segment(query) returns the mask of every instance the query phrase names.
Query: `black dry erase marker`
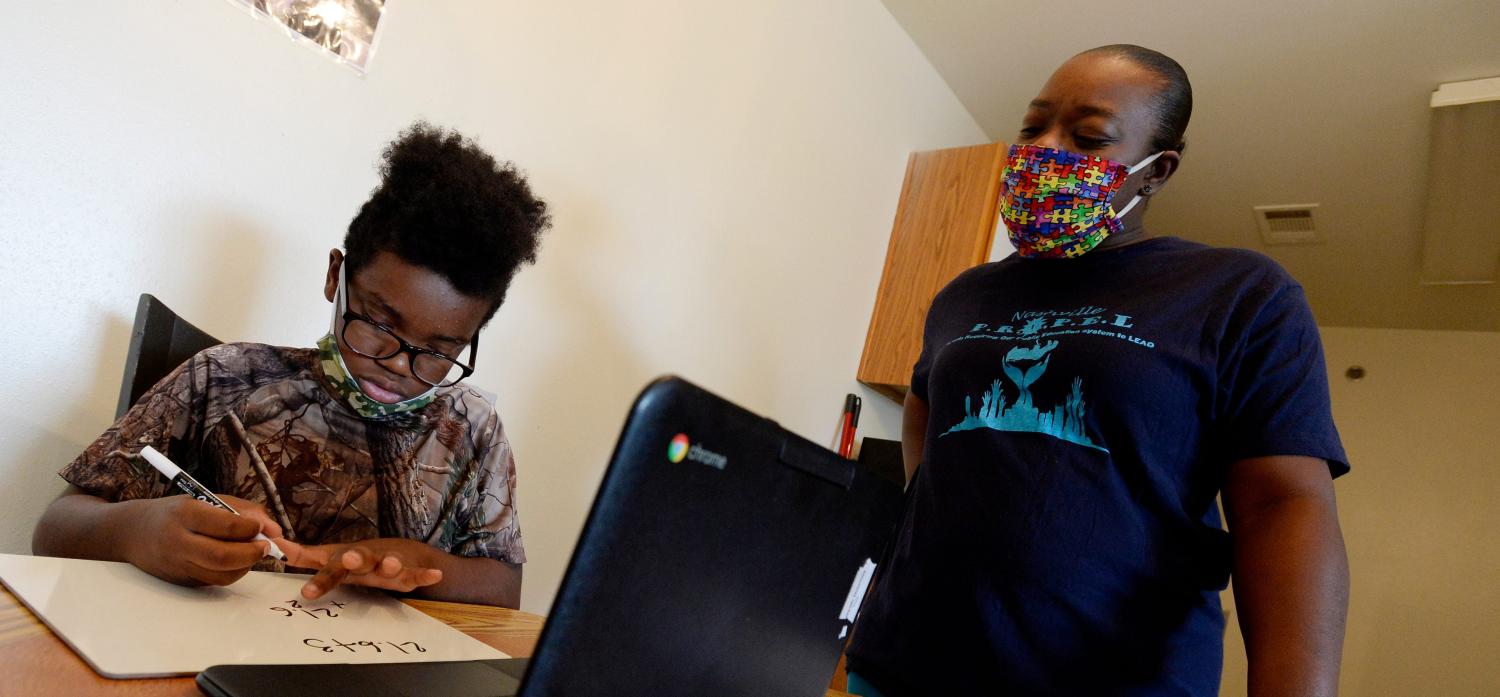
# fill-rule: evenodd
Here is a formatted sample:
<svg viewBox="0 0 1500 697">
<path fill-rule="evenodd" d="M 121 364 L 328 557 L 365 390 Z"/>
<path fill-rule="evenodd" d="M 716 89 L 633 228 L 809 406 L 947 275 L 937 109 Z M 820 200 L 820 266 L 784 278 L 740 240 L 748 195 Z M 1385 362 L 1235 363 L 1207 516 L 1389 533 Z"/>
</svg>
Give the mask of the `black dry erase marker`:
<svg viewBox="0 0 1500 697">
<path fill-rule="evenodd" d="M 168 458 L 150 446 L 144 446 L 140 453 L 142 457 L 180 489 L 194 498 L 235 514 L 239 513 L 194 479 Z M 262 533 L 258 533 L 255 539 L 267 541 L 269 548 L 268 555 L 280 560 L 285 560 L 285 556 L 275 543 Z"/>
</svg>

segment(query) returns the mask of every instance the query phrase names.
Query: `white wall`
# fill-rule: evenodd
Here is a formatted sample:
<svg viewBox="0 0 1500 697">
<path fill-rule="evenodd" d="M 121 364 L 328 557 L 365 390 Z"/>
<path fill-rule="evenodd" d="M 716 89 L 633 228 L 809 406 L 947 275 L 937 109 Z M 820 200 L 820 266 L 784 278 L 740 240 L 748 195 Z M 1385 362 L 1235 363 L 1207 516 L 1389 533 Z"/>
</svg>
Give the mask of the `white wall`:
<svg viewBox="0 0 1500 697">
<path fill-rule="evenodd" d="M 546 611 L 627 407 L 636 390 L 656 373 L 679 372 L 820 442 L 829 435 L 844 392 L 851 390 L 908 151 L 984 142 L 984 135 L 881 4 L 870 0 L 565 2 L 393 1 L 369 77 L 362 79 L 220 0 L 153 0 L 127 3 L 12 3 L 0 23 L 0 315 L 7 351 L 0 368 L 0 552 L 26 551 L 33 522 L 63 484 L 53 473 L 107 426 L 112 416 L 136 295 L 148 290 L 218 337 L 307 346 L 326 328 L 329 307 L 319 296 L 326 256 L 376 180 L 373 168 L 381 145 L 418 115 L 462 130 L 529 171 L 535 187 L 554 207 L 556 221 L 535 268 L 524 272 L 483 343 L 475 382 L 495 393 L 519 459 L 520 507 L 529 554 L 523 608 Z M 866 434 L 897 434 L 898 410 L 866 390 Z"/>
<path fill-rule="evenodd" d="M 1351 602 L 1342 673 L 1342 694 L 1358 697 L 1494 697 L 1500 689 L 1500 531 L 1500 333 L 1332 328 L 1322 329 L 1335 416 L 1353 469 L 1336 484 L 1341 521 L 1351 565 Z M 1245 656 L 1237 624 L 1227 631 L 1224 695 L 1245 695 Z M 1343 373 L 1355 364 L 1368 371 L 1361 381 L 1349 381 Z"/>
</svg>

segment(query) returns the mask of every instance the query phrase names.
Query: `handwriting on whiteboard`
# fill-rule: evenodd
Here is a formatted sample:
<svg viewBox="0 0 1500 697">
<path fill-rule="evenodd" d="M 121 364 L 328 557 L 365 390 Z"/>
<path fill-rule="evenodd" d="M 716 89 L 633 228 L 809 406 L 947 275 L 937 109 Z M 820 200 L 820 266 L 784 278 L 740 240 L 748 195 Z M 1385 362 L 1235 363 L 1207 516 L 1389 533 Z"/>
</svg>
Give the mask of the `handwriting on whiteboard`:
<svg viewBox="0 0 1500 697">
<path fill-rule="evenodd" d="M 314 618 L 335 618 L 339 616 L 337 609 L 342 609 L 346 605 L 335 601 L 331 601 L 316 606 L 310 605 L 305 607 L 300 601 L 293 599 L 283 603 L 291 607 L 273 607 L 268 610 L 284 613 L 284 617 L 295 617 L 299 612 Z"/>
<path fill-rule="evenodd" d="M 309 638 L 302 641 L 304 645 L 325 653 L 334 653 L 344 651 L 351 653 L 425 653 L 426 649 L 414 641 L 399 642 L 362 640 L 349 642 L 334 638 Z M 269 608 L 270 611 L 282 613 L 282 617 L 310 617 L 314 619 L 335 618 L 340 616 L 337 611 L 345 607 L 344 603 L 333 601 L 306 604 L 294 598 L 283 603 L 287 607 L 279 606 Z"/>
<path fill-rule="evenodd" d="M 377 641 L 364 641 L 346 642 L 336 639 L 328 639 L 310 638 L 303 640 L 304 645 L 320 650 L 325 653 L 334 653 L 340 649 L 346 650 L 350 653 L 368 652 L 382 653 L 386 650 L 398 651 L 403 654 L 418 653 L 425 653 L 427 650 L 414 641 L 401 642 Z"/>
</svg>

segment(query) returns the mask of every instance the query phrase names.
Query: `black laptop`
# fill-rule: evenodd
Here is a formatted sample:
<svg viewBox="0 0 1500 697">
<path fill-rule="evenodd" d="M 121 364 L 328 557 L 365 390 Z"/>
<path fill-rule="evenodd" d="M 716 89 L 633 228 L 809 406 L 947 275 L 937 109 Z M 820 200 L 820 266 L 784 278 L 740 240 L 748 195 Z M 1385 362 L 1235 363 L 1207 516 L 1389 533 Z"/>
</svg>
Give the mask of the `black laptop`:
<svg viewBox="0 0 1500 697">
<path fill-rule="evenodd" d="M 197 676 L 200 689 L 214 697 L 262 695 L 386 695 L 619 697 L 623 695 L 814 696 L 824 693 L 867 585 L 897 517 L 902 494 L 896 484 L 680 378 L 661 378 L 645 388 L 631 409 L 532 660 L 360 665 L 215 666 Z"/>
</svg>

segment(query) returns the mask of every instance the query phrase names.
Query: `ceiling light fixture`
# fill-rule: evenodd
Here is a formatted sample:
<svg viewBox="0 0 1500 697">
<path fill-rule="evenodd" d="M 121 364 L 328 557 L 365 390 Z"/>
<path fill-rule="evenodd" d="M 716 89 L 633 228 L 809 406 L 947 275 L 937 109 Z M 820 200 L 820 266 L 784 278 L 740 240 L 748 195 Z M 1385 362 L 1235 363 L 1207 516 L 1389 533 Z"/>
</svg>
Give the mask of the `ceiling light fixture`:
<svg viewBox="0 0 1500 697">
<path fill-rule="evenodd" d="M 1440 84 L 1431 96 L 1432 122 L 1424 219 L 1421 281 L 1423 285 L 1495 284 L 1500 273 L 1500 77 L 1482 79 Z"/>
</svg>

